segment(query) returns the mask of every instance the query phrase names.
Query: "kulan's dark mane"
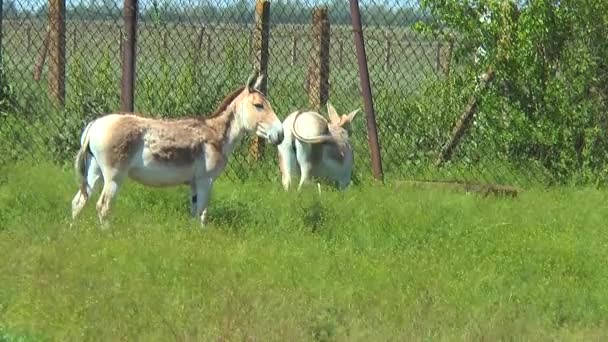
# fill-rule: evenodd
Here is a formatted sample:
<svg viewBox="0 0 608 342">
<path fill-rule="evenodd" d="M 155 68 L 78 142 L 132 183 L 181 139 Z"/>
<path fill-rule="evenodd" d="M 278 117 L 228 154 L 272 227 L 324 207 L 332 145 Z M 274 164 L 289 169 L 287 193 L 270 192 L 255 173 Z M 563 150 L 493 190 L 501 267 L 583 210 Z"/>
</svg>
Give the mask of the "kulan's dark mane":
<svg viewBox="0 0 608 342">
<path fill-rule="evenodd" d="M 229 94 L 224 98 L 219 106 L 211 113 L 207 115 L 201 115 L 191 116 L 176 118 L 164 118 L 161 120 L 172 121 L 177 121 L 187 119 L 197 119 L 204 120 L 217 117 L 221 115 L 240 93 L 244 90 L 246 86 L 240 86 Z M 148 115 L 141 113 L 135 113 L 129 112 L 119 111 L 115 113 L 121 114 L 125 114 L 136 115 L 142 117 L 147 117 Z M 254 89 L 250 89 L 250 91 L 255 92 L 260 92 Z"/>
<path fill-rule="evenodd" d="M 245 88 L 245 86 L 240 86 L 232 92 L 225 97 L 220 105 L 210 114 L 203 116 L 204 119 L 213 118 L 218 116 L 223 113 L 226 109 L 232 102 Z"/>
<path fill-rule="evenodd" d="M 231 93 L 226 96 L 223 100 L 221 104 L 212 113 L 202 117 L 203 119 L 207 119 L 216 117 L 223 113 L 226 109 L 239 94 L 244 90 L 246 86 L 240 86 Z M 250 91 L 253 92 L 257 92 L 261 94 L 258 90 L 251 88 Z"/>
</svg>

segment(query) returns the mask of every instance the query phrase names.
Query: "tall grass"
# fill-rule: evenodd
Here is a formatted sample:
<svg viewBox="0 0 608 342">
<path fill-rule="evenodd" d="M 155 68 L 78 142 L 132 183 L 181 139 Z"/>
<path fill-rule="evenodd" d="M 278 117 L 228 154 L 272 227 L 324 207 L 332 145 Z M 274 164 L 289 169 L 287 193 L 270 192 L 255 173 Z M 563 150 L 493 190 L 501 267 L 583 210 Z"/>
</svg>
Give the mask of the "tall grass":
<svg viewBox="0 0 608 342">
<path fill-rule="evenodd" d="M 608 272 L 603 262 L 608 258 L 608 236 L 604 230 L 608 217 L 608 192 L 585 188 L 558 188 L 548 191 L 531 189 L 515 199 L 482 198 L 475 195 L 389 186 L 356 186 L 343 193 L 328 191 L 318 198 L 312 188 L 300 194 L 282 192 L 278 182 L 262 185 L 250 182 L 236 184 L 223 177 L 213 191 L 208 229 L 201 232 L 197 221 L 188 217 L 188 189 L 149 189 L 129 182 L 120 190 L 111 214 L 112 227 L 106 231 L 98 229 L 93 198 L 73 228 L 68 228 L 70 199 L 77 188 L 71 171 L 46 164 L 20 163 L 0 169 L 0 339 L 47 340 L 312 340 L 321 341 L 404 340 L 606 340 L 608 324 Z"/>
</svg>

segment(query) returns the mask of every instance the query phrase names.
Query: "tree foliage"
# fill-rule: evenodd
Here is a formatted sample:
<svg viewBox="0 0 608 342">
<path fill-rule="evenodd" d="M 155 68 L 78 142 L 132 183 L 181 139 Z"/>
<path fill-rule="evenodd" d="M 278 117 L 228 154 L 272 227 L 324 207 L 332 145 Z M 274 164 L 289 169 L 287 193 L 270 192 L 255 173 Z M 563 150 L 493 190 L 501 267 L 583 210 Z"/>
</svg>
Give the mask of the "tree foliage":
<svg viewBox="0 0 608 342">
<path fill-rule="evenodd" d="M 471 80 L 489 67 L 496 71 L 497 81 L 485 99 L 482 111 L 494 118 L 485 123 L 485 135 L 495 143 L 495 148 L 513 160 L 536 160 L 541 162 L 557 180 L 569 180 L 575 175 L 594 180 L 608 180 L 608 40 L 608 2 L 601 0 L 540 0 L 518 3 L 508 0 L 421 0 L 423 6 L 437 19 L 427 25 L 418 25 L 418 29 L 441 35 L 447 32 L 458 40 L 455 62 L 470 72 Z M 486 51 L 485 56 L 474 63 L 471 55 L 480 48 Z"/>
</svg>

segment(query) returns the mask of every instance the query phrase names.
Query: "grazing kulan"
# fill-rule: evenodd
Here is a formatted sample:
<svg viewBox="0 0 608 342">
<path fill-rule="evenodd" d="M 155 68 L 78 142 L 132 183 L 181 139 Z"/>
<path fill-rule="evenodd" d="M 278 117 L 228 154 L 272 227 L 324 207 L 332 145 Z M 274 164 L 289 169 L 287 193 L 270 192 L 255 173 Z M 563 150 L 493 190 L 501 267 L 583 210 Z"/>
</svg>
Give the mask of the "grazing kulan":
<svg viewBox="0 0 608 342">
<path fill-rule="evenodd" d="M 298 190 L 313 177 L 336 182 L 339 189 L 343 190 L 350 184 L 353 169 L 354 155 L 349 139 L 351 123 L 359 110 L 355 110 L 347 115 L 338 115 L 334 107 L 329 102 L 327 106 L 329 121 L 319 114 L 311 111 L 297 111 L 287 116 L 283 122 L 283 128 L 285 135 L 283 142 L 278 145 L 279 166 L 282 178 L 282 183 L 285 190 L 289 189 L 293 177 L 299 174 L 300 178 Z"/>
<path fill-rule="evenodd" d="M 213 183 L 225 168 L 230 154 L 245 133 L 254 133 L 276 145 L 283 141 L 283 128 L 270 103 L 259 89 L 262 78 L 252 75 L 245 86 L 241 86 L 226 97 L 218 108 L 211 115 L 176 119 L 156 119 L 130 114 L 109 114 L 94 120 L 86 126 L 81 137 L 81 147 L 75 159 L 75 167 L 80 180 L 80 188 L 72 200 L 72 216 L 74 220 L 87 202 L 99 180 L 103 178 L 103 189 L 97 204 L 97 213 L 102 226 L 107 226 L 106 216 L 121 184 L 127 177 L 145 185 L 159 187 L 189 185 L 192 193 L 192 216 L 199 216 L 202 227 L 206 222 L 209 198 Z"/>
</svg>

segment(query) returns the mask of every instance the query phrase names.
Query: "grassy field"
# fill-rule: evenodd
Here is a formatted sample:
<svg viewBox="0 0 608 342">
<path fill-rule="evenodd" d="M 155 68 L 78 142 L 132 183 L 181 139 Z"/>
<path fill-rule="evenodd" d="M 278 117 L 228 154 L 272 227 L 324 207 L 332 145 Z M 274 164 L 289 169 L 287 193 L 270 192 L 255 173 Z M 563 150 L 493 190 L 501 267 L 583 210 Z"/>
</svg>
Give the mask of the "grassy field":
<svg viewBox="0 0 608 342">
<path fill-rule="evenodd" d="M 71 170 L 41 163 L 33 166 L 24 163 L 0 168 L 0 340 L 178 340 L 347 341 L 392 340 L 606 340 L 608 336 L 608 235 L 605 228 L 608 217 L 608 191 L 586 188 L 530 189 L 515 199 L 482 198 L 477 195 L 386 186 L 356 186 L 343 193 L 328 191 L 319 198 L 311 191 L 285 194 L 277 182 L 236 184 L 220 179 L 211 202 L 209 229 L 201 231 L 196 221 L 189 218 L 187 189 L 148 189 L 129 182 L 121 189 L 112 214 L 112 229 L 103 232 L 97 226 L 94 205 L 89 205 L 73 229 L 68 228 L 70 200 L 77 187 Z"/>
</svg>

